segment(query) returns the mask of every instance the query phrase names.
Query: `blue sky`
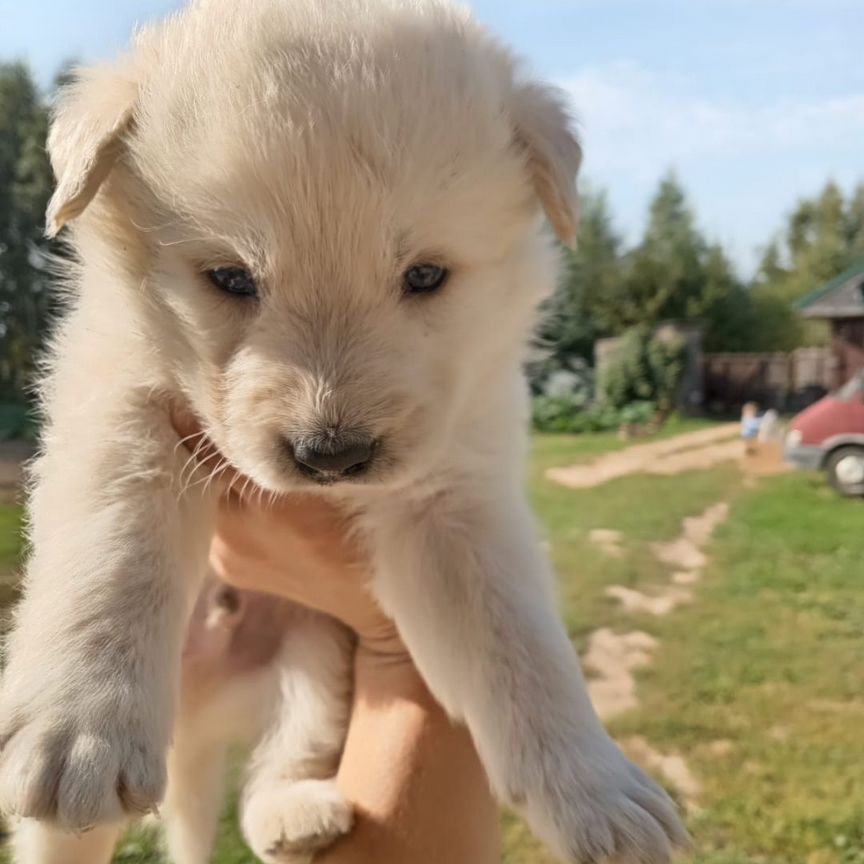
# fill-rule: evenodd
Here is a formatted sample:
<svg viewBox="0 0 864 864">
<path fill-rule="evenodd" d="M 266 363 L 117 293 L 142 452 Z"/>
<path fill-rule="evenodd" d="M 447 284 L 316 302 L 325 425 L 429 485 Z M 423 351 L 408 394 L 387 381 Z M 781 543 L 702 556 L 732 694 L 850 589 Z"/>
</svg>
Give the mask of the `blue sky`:
<svg viewBox="0 0 864 864">
<path fill-rule="evenodd" d="M 524 54 L 537 72 L 567 88 L 580 121 L 586 154 L 584 178 L 608 191 L 618 225 L 628 240 L 636 239 L 644 222 L 647 203 L 661 174 L 673 166 L 689 191 L 701 225 L 710 237 L 725 242 L 743 271 L 751 269 L 758 247 L 766 242 L 799 197 L 815 193 L 830 176 L 848 190 L 864 175 L 864 4 L 861 0 L 472 0 L 477 16 Z M 96 59 L 113 55 L 124 44 L 133 25 L 160 15 L 180 4 L 173 0 L 0 0 L 0 57 L 28 59 L 46 84 L 64 58 Z"/>
</svg>

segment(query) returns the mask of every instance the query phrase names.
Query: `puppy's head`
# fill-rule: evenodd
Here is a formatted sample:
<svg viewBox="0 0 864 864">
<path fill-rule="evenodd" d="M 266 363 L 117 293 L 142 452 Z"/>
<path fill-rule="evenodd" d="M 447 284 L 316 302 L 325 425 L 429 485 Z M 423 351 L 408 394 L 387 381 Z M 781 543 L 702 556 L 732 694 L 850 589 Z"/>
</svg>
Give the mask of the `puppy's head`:
<svg viewBox="0 0 864 864">
<path fill-rule="evenodd" d="M 257 0 L 254 4 L 201 0 L 173 19 L 140 35 L 132 54 L 111 68 L 84 71 L 61 99 L 48 144 L 59 183 L 49 210 L 49 232 L 80 216 L 74 235 L 86 265 L 113 269 L 140 308 L 141 325 L 158 348 L 158 359 L 201 416 L 217 445 L 239 469 L 267 488 L 281 491 L 311 484 L 398 483 L 429 470 L 443 453 L 453 451 L 479 401 L 509 398 L 537 303 L 553 287 L 555 263 L 541 232 L 541 207 L 560 241 L 572 243 L 577 220 L 575 181 L 581 155 L 560 93 L 522 79 L 511 57 L 462 13 L 434 0 L 405 4 L 392 0 L 341 0 L 322 11 L 318 0 Z"/>
</svg>

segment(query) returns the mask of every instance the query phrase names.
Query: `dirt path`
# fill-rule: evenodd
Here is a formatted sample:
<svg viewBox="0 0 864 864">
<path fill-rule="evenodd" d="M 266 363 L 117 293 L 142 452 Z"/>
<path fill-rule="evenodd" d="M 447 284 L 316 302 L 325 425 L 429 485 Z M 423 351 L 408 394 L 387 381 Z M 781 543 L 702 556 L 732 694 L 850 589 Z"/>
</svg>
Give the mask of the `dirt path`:
<svg viewBox="0 0 864 864">
<path fill-rule="evenodd" d="M 679 606 L 692 600 L 691 586 L 699 581 L 708 560 L 705 549 L 715 531 L 729 516 L 728 504 L 721 502 L 706 509 L 703 513 L 683 520 L 680 534 L 673 541 L 652 544 L 651 550 L 656 559 L 670 568 L 670 581 L 647 592 L 617 585 L 609 586 L 604 593 L 620 603 L 626 613 L 659 616 L 670 614 Z M 650 664 L 659 643 L 649 634 L 637 630 L 618 634 L 606 627 L 592 633 L 584 661 L 590 694 L 599 715 L 605 720 L 637 708 L 639 704 L 636 688 L 635 671 Z M 621 744 L 640 763 L 659 772 L 676 790 L 690 813 L 698 811 L 699 782 L 691 773 L 684 757 L 678 753 L 662 753 L 641 737 L 634 737 Z M 596 528 L 590 535 L 591 541 L 610 556 L 620 557 L 623 553 L 621 532 Z"/>
<path fill-rule="evenodd" d="M 721 502 L 708 508 L 699 516 L 683 519 L 681 534 L 675 539 L 667 543 L 654 543 L 651 551 L 659 561 L 681 571 L 695 572 L 701 570 L 708 562 L 704 549 L 718 527 L 729 517 L 729 507 L 727 503 Z"/>
<path fill-rule="evenodd" d="M 717 527 L 725 521 L 729 512 L 728 504 L 722 502 L 706 509 L 701 515 L 683 519 L 681 534 L 670 542 L 652 544 L 651 550 L 657 560 L 674 569 L 669 584 L 657 587 L 649 593 L 617 585 L 607 587 L 605 593 L 619 602 L 627 613 L 645 613 L 657 616 L 666 615 L 682 604 L 693 599 L 689 587 L 701 580 L 701 572 L 708 562 L 704 549 Z M 589 535 L 590 540 L 610 557 L 621 558 L 624 553 L 622 532 L 596 528 Z"/>
<path fill-rule="evenodd" d="M 621 544 L 623 540 L 623 535 L 620 531 L 605 529 L 595 529 L 590 532 L 589 540 L 596 545 L 608 556 L 618 558 L 623 557 L 624 553 L 624 549 Z"/>
<path fill-rule="evenodd" d="M 745 455 L 743 443 L 740 439 L 740 426 L 736 423 L 730 423 L 645 444 L 635 445 L 618 452 L 607 454 L 587 464 L 547 470 L 546 476 L 555 482 L 570 488 L 589 488 L 629 474 L 642 473 L 671 475 L 690 470 L 704 469 L 720 463 L 742 459 Z"/>
<path fill-rule="evenodd" d="M 698 799 L 701 792 L 701 784 L 691 771 L 683 756 L 675 752 L 665 754 L 655 748 L 642 736 L 634 736 L 622 742 L 623 748 L 630 756 L 641 764 L 660 773 L 668 781 L 681 797 L 689 813 L 698 813 L 700 809 Z"/>
<path fill-rule="evenodd" d="M 633 672 L 650 664 L 657 642 L 651 635 L 640 631 L 617 634 L 605 627 L 591 634 L 587 653 L 582 662 L 589 677 L 588 687 L 594 706 L 601 718 L 608 719 L 636 708 L 639 704 L 636 694 L 636 683 Z"/>
</svg>

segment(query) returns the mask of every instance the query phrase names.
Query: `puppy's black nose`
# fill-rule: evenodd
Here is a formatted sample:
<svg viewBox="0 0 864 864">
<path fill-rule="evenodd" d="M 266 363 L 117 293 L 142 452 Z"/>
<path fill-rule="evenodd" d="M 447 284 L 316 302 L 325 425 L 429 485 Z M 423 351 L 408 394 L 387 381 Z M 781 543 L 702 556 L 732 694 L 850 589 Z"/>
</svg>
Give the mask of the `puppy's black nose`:
<svg viewBox="0 0 864 864">
<path fill-rule="evenodd" d="M 362 475 L 368 468 L 374 454 L 374 439 L 354 434 L 331 437 L 306 437 L 297 439 L 292 446 L 293 458 L 299 470 L 315 479 L 323 482 Z"/>
</svg>

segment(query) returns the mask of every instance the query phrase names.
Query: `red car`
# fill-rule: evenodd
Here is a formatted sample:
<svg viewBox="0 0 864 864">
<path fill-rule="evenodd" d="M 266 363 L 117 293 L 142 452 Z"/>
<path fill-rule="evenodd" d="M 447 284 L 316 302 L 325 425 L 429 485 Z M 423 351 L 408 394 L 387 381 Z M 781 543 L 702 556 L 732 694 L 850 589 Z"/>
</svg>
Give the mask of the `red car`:
<svg viewBox="0 0 864 864">
<path fill-rule="evenodd" d="M 864 370 L 854 377 L 838 391 L 823 398 L 800 413 L 791 421 L 785 444 L 785 460 L 799 468 L 825 471 L 830 482 L 837 491 L 846 496 L 864 496 Z"/>
</svg>

